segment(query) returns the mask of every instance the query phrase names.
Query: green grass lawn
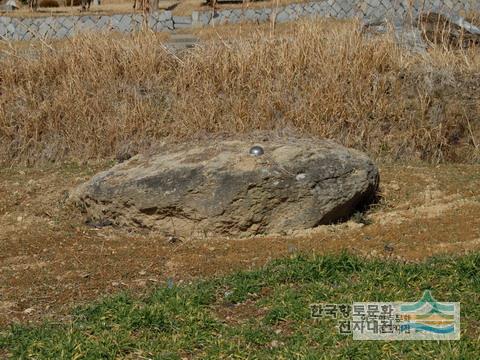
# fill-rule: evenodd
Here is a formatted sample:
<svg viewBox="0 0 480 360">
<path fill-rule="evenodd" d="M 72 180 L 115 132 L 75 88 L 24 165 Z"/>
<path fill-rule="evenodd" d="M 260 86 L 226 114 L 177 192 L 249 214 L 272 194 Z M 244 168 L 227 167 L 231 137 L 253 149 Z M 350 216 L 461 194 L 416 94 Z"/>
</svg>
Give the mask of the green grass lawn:
<svg viewBox="0 0 480 360">
<path fill-rule="evenodd" d="M 230 276 L 178 286 L 170 282 L 141 298 L 126 294 L 108 298 L 75 311 L 72 322 L 63 324 L 47 323 L 31 327 L 16 325 L 0 332 L 0 352 L 8 353 L 14 358 L 57 359 L 109 359 L 118 358 L 141 359 L 221 358 L 340 359 L 479 359 L 480 348 L 480 253 L 457 258 L 436 258 L 420 264 L 401 264 L 389 261 L 365 260 L 351 255 L 343 254 L 334 256 L 311 257 L 297 256 L 273 262 L 258 270 L 236 273 Z M 431 289 L 434 297 L 440 301 L 457 301 L 461 303 L 461 321 L 462 333 L 460 341 L 355 341 L 351 337 L 338 334 L 335 321 L 326 319 L 311 320 L 309 304 L 317 302 L 348 303 L 366 301 L 418 301 L 424 289 Z"/>
</svg>

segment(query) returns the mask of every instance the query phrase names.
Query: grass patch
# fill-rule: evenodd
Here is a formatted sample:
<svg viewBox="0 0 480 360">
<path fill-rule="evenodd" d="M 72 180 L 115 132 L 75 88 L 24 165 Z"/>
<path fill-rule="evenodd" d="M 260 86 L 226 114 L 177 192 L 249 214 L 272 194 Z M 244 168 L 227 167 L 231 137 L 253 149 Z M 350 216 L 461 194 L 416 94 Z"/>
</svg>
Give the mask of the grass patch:
<svg viewBox="0 0 480 360">
<path fill-rule="evenodd" d="M 440 359 L 477 359 L 480 348 L 478 327 L 480 283 L 478 275 L 480 268 L 480 254 L 473 254 L 459 258 L 443 257 L 416 264 L 405 264 L 376 260 L 364 260 L 348 254 L 314 257 L 297 256 L 275 261 L 258 270 L 238 272 L 226 277 L 201 281 L 182 286 L 169 285 L 155 290 L 147 296 L 140 298 L 124 293 L 76 310 L 72 321 L 67 324 L 48 323 L 32 326 L 14 326 L 0 333 L 0 348 L 17 358 L 95 359 L 132 358 L 174 359 L 187 358 L 303 358 L 307 359 L 362 358 L 400 359 L 405 358 Z M 354 301 L 417 301 L 424 289 L 430 289 L 439 301 L 460 301 L 462 308 L 462 339 L 454 342 L 417 341 L 405 342 L 360 342 L 337 334 L 334 323 L 329 320 L 311 321 L 309 303 L 321 302 L 350 303 Z"/>
</svg>

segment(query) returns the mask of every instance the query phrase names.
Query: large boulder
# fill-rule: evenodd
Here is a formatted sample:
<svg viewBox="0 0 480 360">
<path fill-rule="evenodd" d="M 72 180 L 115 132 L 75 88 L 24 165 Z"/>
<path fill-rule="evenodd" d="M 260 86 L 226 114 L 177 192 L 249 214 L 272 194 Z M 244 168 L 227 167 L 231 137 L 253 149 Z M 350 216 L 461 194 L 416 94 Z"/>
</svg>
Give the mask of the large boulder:
<svg viewBox="0 0 480 360">
<path fill-rule="evenodd" d="M 209 143 L 187 144 L 164 148 L 158 155 L 139 155 L 95 176 L 72 193 L 71 199 L 86 212 L 89 221 L 93 223 L 156 229 L 167 234 L 186 237 L 212 234 L 251 235 L 263 233 L 284 233 L 291 230 L 307 229 L 337 221 L 346 217 L 373 199 L 378 186 L 379 177 L 377 168 L 364 153 L 341 146 L 330 141 L 297 139 L 260 142 L 265 153 L 256 156 L 249 153 L 253 143 L 242 141 L 221 141 Z"/>
</svg>

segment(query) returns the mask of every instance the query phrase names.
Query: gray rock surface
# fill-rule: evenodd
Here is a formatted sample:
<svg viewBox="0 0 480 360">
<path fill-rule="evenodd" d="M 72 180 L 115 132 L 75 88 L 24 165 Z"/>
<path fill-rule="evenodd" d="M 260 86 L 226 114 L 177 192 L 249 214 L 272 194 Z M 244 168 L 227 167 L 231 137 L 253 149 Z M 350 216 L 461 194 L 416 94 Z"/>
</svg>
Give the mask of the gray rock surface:
<svg viewBox="0 0 480 360">
<path fill-rule="evenodd" d="M 0 2 L 0 11 L 10 12 L 11 11 L 18 10 L 19 8 L 16 2 L 16 0 L 8 0 L 4 2 Z"/>
<path fill-rule="evenodd" d="M 133 227 L 143 227 L 161 231 L 166 234 L 186 237 L 217 234 L 242 236 L 269 233 L 281 233 L 293 230 L 306 229 L 336 221 L 350 215 L 359 206 L 373 198 L 377 189 L 379 178 L 377 168 L 365 154 L 328 141 L 298 139 L 264 142 L 260 143 L 266 153 L 260 156 L 253 156 L 248 153 L 254 143 L 242 141 L 223 141 L 166 147 L 157 155 L 150 156 L 138 155 L 125 162 L 95 176 L 72 192 L 70 199 L 85 212 L 90 223 L 110 224 Z"/>
<path fill-rule="evenodd" d="M 396 24 L 410 23 L 421 13 L 440 12 L 455 17 L 451 22 L 470 32 L 478 32 L 478 28 L 458 17 L 458 13 L 475 13 L 480 11 L 480 1 L 470 0 L 342 0 L 317 0 L 309 2 L 262 8 L 224 9 L 195 11 L 189 16 L 183 17 L 173 16 L 171 11 L 155 11 L 149 14 L 146 21 L 148 28 L 154 31 L 174 31 L 178 29 L 244 22 L 268 22 L 273 18 L 272 13 L 276 13 L 276 22 L 294 21 L 303 17 L 311 17 L 356 18 L 375 22 L 387 20 Z M 3 40 L 28 40 L 32 38 L 63 38 L 86 31 L 116 31 L 126 33 L 141 30 L 144 22 L 142 13 L 94 16 L 76 16 L 46 17 L 37 18 L 34 23 L 29 17 L 25 18 L 18 17 L 12 18 L 5 16 L 0 18 L 0 33 Z M 39 28 L 44 22 L 48 25 L 39 32 Z M 0 0 L 0 9 L 5 4 L 7 0 Z M 411 42 L 411 34 L 408 34 L 407 42 Z"/>
</svg>

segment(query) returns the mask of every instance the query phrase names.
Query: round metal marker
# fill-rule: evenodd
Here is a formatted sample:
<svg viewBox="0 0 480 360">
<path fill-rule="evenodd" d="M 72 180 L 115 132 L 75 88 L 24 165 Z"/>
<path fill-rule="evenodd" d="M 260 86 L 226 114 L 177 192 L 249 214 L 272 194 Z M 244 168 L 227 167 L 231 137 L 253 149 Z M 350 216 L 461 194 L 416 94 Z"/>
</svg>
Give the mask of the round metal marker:
<svg viewBox="0 0 480 360">
<path fill-rule="evenodd" d="M 250 155 L 255 156 L 260 156 L 264 154 L 264 149 L 260 146 L 254 146 L 250 148 L 249 153 Z"/>
</svg>

